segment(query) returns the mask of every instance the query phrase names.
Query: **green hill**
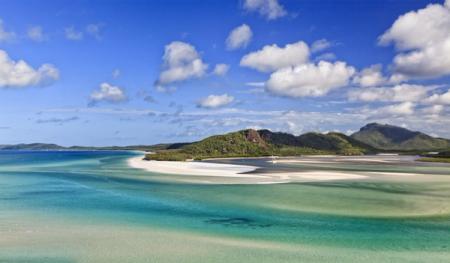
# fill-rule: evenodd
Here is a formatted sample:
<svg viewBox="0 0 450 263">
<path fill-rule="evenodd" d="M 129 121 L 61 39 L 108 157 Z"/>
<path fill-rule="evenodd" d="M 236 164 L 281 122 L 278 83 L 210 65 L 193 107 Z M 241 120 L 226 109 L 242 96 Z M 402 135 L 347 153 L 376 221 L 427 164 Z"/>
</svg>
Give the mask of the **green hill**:
<svg viewBox="0 0 450 263">
<path fill-rule="evenodd" d="M 321 133 L 309 133 L 299 136 L 295 136 L 291 134 L 278 132 L 272 132 L 268 130 L 258 130 L 248 129 L 221 135 L 212 136 L 197 142 L 185 145 L 178 149 L 172 150 L 165 150 L 159 151 L 155 154 L 150 154 L 145 158 L 156 160 L 176 160 L 197 159 L 227 157 L 251 157 L 277 155 L 280 156 L 288 156 L 308 154 L 330 154 L 353 155 L 359 155 L 376 151 L 372 147 L 351 138 L 343 134 L 337 133 L 319 134 Z"/>
<path fill-rule="evenodd" d="M 384 125 L 376 123 L 371 123 L 363 127 L 357 132 L 350 136 L 341 133 L 333 132 L 324 134 L 311 132 L 296 136 L 288 133 L 278 132 L 273 132 L 267 129 L 259 130 L 248 129 L 209 137 L 197 142 L 147 145 L 97 147 L 74 146 L 65 147 L 54 144 L 34 143 L 30 144 L 0 145 L 0 150 L 136 150 L 157 152 L 154 154 L 148 154 L 146 158 L 157 160 L 179 160 L 230 157 L 251 157 L 276 155 L 281 156 L 291 156 L 321 154 L 354 155 L 393 151 L 416 152 L 422 154 L 429 151 L 437 151 L 442 152 L 450 150 L 450 140 L 432 137 L 423 133 L 391 125 Z"/>
<path fill-rule="evenodd" d="M 302 146 L 317 149 L 327 150 L 341 155 L 359 155 L 373 152 L 377 151 L 373 147 L 358 141 L 346 135 L 339 133 L 333 132 L 328 134 L 312 133 L 307 133 L 299 136 L 299 140 Z"/>
<path fill-rule="evenodd" d="M 417 131 L 413 131 L 400 127 L 385 124 L 371 123 L 363 127 L 357 132 L 351 135 L 352 138 L 361 142 L 369 145 L 378 149 L 385 150 L 412 151 L 433 151 L 446 149 L 450 147 L 450 141 L 446 139 L 433 137 Z"/>
</svg>

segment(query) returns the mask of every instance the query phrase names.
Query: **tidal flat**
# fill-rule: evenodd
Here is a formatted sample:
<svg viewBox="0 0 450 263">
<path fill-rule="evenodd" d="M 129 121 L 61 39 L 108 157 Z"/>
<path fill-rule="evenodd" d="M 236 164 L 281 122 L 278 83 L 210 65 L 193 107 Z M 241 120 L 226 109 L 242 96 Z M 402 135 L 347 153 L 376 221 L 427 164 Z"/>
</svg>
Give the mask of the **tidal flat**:
<svg viewBox="0 0 450 263">
<path fill-rule="evenodd" d="M 130 167 L 129 159 L 139 157 L 139 153 L 98 151 L 64 151 L 44 152 L 6 151 L 0 153 L 0 262 L 361 262 L 448 262 L 450 255 L 450 165 L 444 164 L 415 162 L 415 157 L 406 156 L 340 157 L 333 156 L 278 159 L 275 163 L 272 159 L 232 159 L 208 161 L 230 165 L 235 164 L 258 167 L 254 173 L 270 174 L 311 172 L 322 173 L 358 174 L 365 177 L 342 180 L 302 180 L 268 184 L 253 184 L 248 181 L 240 182 L 244 177 L 204 176 L 157 173 Z"/>
</svg>

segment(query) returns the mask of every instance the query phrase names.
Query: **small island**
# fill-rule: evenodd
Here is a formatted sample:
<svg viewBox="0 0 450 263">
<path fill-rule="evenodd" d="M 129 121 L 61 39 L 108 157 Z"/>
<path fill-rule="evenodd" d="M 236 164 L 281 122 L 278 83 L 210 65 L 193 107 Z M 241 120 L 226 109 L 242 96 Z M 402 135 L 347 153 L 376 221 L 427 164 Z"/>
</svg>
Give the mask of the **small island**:
<svg viewBox="0 0 450 263">
<path fill-rule="evenodd" d="M 342 155 L 347 156 L 386 153 L 394 153 L 425 156 L 419 161 L 448 161 L 448 156 L 439 154 L 435 156 L 430 154 L 431 151 L 438 152 L 446 152 L 450 147 L 450 141 L 446 139 L 433 137 L 420 132 L 409 130 L 401 127 L 372 123 L 363 127 L 357 132 L 349 136 L 338 132 L 321 133 L 311 132 L 296 136 L 288 133 L 274 132 L 264 129 L 260 130 L 248 129 L 221 135 L 215 135 L 193 143 L 178 143 L 161 145 L 151 153 L 145 155 L 145 160 L 170 161 L 200 160 L 214 158 L 251 157 L 280 156 L 325 155 Z"/>
</svg>

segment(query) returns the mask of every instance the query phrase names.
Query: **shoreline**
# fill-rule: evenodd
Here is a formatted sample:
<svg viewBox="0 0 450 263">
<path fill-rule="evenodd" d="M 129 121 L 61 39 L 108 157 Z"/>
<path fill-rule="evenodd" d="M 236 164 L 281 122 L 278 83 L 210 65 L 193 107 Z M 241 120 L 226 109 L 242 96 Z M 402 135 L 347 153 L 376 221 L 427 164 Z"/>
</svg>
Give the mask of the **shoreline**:
<svg viewBox="0 0 450 263">
<path fill-rule="evenodd" d="M 158 161 L 144 160 L 141 155 L 140 157 L 133 157 L 128 160 L 128 165 L 134 168 L 142 169 L 150 172 L 166 174 L 173 174 L 177 175 L 181 174 L 185 175 L 202 176 L 234 177 L 245 177 L 249 178 L 258 176 L 251 174 L 243 174 L 246 173 L 255 171 L 259 167 L 253 166 L 215 163 L 191 161 L 187 162 L 167 161 Z"/>
<path fill-rule="evenodd" d="M 333 180 L 356 180 L 369 178 L 370 176 L 355 172 L 323 171 L 312 171 L 278 172 L 260 173 L 256 171 L 261 167 L 254 166 L 231 164 L 216 163 L 196 161 L 185 162 L 171 161 L 147 161 L 141 156 L 129 158 L 127 162 L 130 167 L 144 170 L 151 173 L 191 177 L 191 182 L 201 183 L 232 184 L 274 184 L 296 182 L 335 181 Z M 205 176 L 215 180 L 209 181 L 204 181 Z"/>
</svg>

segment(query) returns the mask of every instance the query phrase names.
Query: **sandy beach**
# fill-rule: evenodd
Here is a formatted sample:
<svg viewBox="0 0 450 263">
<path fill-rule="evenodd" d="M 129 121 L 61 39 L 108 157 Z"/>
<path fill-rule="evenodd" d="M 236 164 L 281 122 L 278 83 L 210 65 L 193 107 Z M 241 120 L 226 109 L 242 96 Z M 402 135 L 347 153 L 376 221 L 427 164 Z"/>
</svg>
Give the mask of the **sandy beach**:
<svg viewBox="0 0 450 263">
<path fill-rule="evenodd" d="M 259 167 L 242 165 L 224 164 L 214 163 L 198 162 L 194 162 L 158 161 L 151 161 L 143 160 L 143 157 L 135 157 L 129 159 L 128 162 L 129 166 L 146 170 L 154 173 L 175 174 L 202 176 L 238 177 L 244 177 L 249 178 L 258 176 L 251 174 L 242 174 L 244 173 L 256 170 Z"/>
<path fill-rule="evenodd" d="M 284 172 L 262 173 L 255 172 L 259 167 L 255 166 L 202 162 L 198 162 L 194 161 L 190 162 L 164 161 L 149 161 L 145 160 L 141 157 L 133 157 L 128 160 L 128 165 L 131 167 L 145 170 L 153 173 L 204 177 L 218 177 L 223 179 L 211 181 L 199 180 L 198 183 L 242 183 L 265 184 L 270 184 L 294 182 L 317 181 L 360 179 L 368 178 L 367 176 L 357 173 L 329 171 L 312 171 L 290 172 Z M 234 180 L 232 182 L 226 181 L 227 177 Z"/>
</svg>

